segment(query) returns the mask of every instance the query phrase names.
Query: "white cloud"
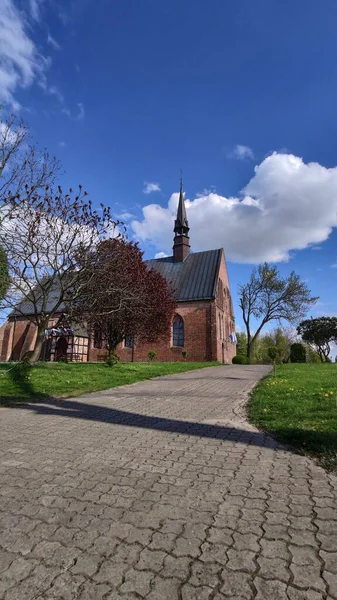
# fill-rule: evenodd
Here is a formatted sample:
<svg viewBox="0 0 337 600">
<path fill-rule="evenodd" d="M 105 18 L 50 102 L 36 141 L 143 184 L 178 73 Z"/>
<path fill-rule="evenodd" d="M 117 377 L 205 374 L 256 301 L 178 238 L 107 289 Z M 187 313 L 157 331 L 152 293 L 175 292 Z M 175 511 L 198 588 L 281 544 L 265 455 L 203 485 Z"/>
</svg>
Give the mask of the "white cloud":
<svg viewBox="0 0 337 600">
<path fill-rule="evenodd" d="M 54 37 L 48 32 L 47 40 L 48 44 L 52 46 L 54 50 L 60 50 L 61 48 L 60 44 L 56 41 Z"/>
<path fill-rule="evenodd" d="M 60 148 L 64 148 L 66 146 L 66 142 L 62 141 L 61 140 L 58 144 L 58 145 Z"/>
<path fill-rule="evenodd" d="M 330 265 L 331 267 L 332 268 L 337 269 L 337 263 L 334 263 Z"/>
<path fill-rule="evenodd" d="M 216 193 L 211 193 L 186 201 L 192 248 L 196 251 L 220 247 L 224 247 L 228 259 L 238 262 L 257 263 L 265 260 L 278 262 L 289 260 L 291 250 L 301 250 L 313 244 L 319 244 L 327 239 L 336 223 L 337 179 L 337 168 L 327 168 L 316 163 L 305 164 L 302 159 L 290 154 L 273 153 L 262 161 L 255 169 L 255 174 L 243 190 L 239 197 L 226 197 Z M 173 224 L 178 202 L 178 193 L 173 193 L 166 208 L 156 204 L 149 204 L 143 208 L 143 221 L 134 220 L 131 225 L 136 238 L 143 241 L 148 240 L 158 248 L 167 251 L 171 248 Z"/>
<path fill-rule="evenodd" d="M 144 181 L 144 186 L 143 193 L 145 194 L 149 194 L 153 192 L 161 191 L 161 189 L 158 183 L 153 183 Z"/>
<path fill-rule="evenodd" d="M 85 117 L 85 112 L 84 105 L 82 103 L 78 103 L 77 105 L 79 110 L 77 116 L 75 117 L 77 121 L 78 120 L 83 120 Z"/>
<path fill-rule="evenodd" d="M 32 17 L 35 21 L 39 21 L 40 17 L 40 1 L 38 0 L 29 0 L 29 4 L 30 12 Z"/>
<path fill-rule="evenodd" d="M 122 220 L 122 221 L 126 221 L 131 219 L 135 216 L 131 213 L 126 211 L 118 215 L 118 218 Z"/>
<path fill-rule="evenodd" d="M 47 59 L 39 53 L 33 41 L 28 34 L 28 24 L 23 14 L 17 10 L 13 0 L 1 0 L 0 5 L 0 54 L 1 58 L 0 69 L 0 101 L 13 105 L 15 109 L 19 109 L 19 104 L 15 99 L 14 94 L 18 88 L 25 88 L 30 86 L 34 83 L 44 79 L 45 75 L 45 71 L 49 64 Z M 36 16 L 37 14 L 38 3 L 33 1 L 30 6 Z"/>
<path fill-rule="evenodd" d="M 83 103 L 77 103 L 78 111 L 76 115 L 73 115 L 71 111 L 67 107 L 63 107 L 61 111 L 62 113 L 75 120 L 83 120 L 85 117 L 85 111 Z"/>
<path fill-rule="evenodd" d="M 322 249 L 322 246 L 318 246 L 320 245 L 316 246 L 312 246 L 311 249 L 311 250 L 318 251 Z"/>
<path fill-rule="evenodd" d="M 166 253 L 161 251 L 161 252 L 156 253 L 155 255 L 155 259 L 164 258 L 168 256 Z"/>
<path fill-rule="evenodd" d="M 233 151 L 228 154 L 229 158 L 233 158 L 239 160 L 251 159 L 252 160 L 254 159 L 254 155 L 253 151 L 250 147 L 243 145 L 237 144 Z"/>
</svg>

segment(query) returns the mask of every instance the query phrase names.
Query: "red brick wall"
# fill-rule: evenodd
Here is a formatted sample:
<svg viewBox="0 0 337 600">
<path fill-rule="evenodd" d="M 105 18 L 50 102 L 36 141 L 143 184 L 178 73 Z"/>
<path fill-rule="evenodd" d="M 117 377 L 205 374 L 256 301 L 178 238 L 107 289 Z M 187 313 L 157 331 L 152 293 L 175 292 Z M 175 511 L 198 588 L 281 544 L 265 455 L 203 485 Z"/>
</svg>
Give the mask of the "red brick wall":
<svg viewBox="0 0 337 600">
<path fill-rule="evenodd" d="M 27 319 L 23 317 L 18 317 L 16 321 L 12 320 L 6 323 L 3 327 L 3 338 L 2 345 L 0 342 L 0 356 L 1 360 L 6 361 L 11 359 L 16 360 L 20 360 L 27 351 L 35 349 L 34 348 L 36 337 L 36 326 Z"/>
<path fill-rule="evenodd" d="M 225 258 L 223 253 L 222 257 L 219 272 L 216 301 L 213 306 L 212 315 L 212 326 L 213 330 L 212 343 L 212 348 L 213 356 L 216 356 L 218 361 L 222 362 L 231 363 L 233 358 L 236 354 L 236 345 L 231 343 L 229 338 L 229 334 L 235 331 L 235 326 L 234 315 L 232 312 L 232 306 L 230 298 L 230 292 L 228 276 Z M 223 290 L 228 290 L 226 295 Z M 219 317 L 221 324 L 220 328 Z"/>
<path fill-rule="evenodd" d="M 217 360 L 231 363 L 233 357 L 236 353 L 236 346 L 229 341 L 229 334 L 235 330 L 234 317 L 232 313 L 226 264 L 223 256 L 220 265 L 216 300 L 212 301 L 179 302 L 176 312 L 184 319 L 184 347 L 188 352 L 188 361 L 206 361 Z M 172 331 L 170 330 L 165 338 L 150 344 L 136 344 L 134 350 L 134 361 L 148 361 L 148 350 L 153 349 L 157 352 L 157 361 L 183 361 L 182 348 L 172 347 Z M 23 318 L 18 318 L 15 327 L 15 337 L 13 347 L 13 359 L 18 360 L 29 350 L 34 348 L 36 333 L 36 326 Z M 14 322 L 10 321 L 1 328 L 0 345 L 0 360 L 9 360 L 11 355 Z M 93 348 L 93 335 L 89 343 L 90 347 L 89 356 L 90 361 L 104 360 L 106 353 L 104 349 Z M 117 354 L 122 361 L 132 361 L 132 350 L 120 344 L 117 349 Z M 50 322 L 51 326 L 57 317 Z M 222 290 L 228 290 L 227 294 Z"/>
<path fill-rule="evenodd" d="M 178 304 L 176 314 L 178 314 L 184 319 L 184 348 L 172 347 L 172 331 L 169 331 L 166 337 L 154 343 L 146 344 L 135 344 L 134 353 L 134 361 L 148 361 L 148 351 L 152 349 L 156 350 L 158 361 L 183 361 L 182 349 L 188 350 L 188 360 L 193 361 L 200 362 L 212 360 L 211 329 L 211 302 L 203 301 L 197 301 L 195 302 L 182 302 Z M 116 354 L 119 356 L 121 361 L 132 361 L 132 350 L 121 344 L 117 348 Z M 93 340 L 91 340 L 91 346 L 89 356 L 89 360 L 96 360 L 104 357 L 104 350 L 92 348 Z"/>
</svg>

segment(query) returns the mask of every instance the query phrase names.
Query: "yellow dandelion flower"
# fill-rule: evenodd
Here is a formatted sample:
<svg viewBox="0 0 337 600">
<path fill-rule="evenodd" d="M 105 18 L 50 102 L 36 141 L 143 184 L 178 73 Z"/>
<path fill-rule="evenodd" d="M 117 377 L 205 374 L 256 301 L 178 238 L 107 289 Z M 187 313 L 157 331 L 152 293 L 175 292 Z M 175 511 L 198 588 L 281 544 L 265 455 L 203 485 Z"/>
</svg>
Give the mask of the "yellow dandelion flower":
<svg viewBox="0 0 337 600">
<path fill-rule="evenodd" d="M 329 397 L 329 394 L 326 394 L 323 396 L 328 397 Z"/>
</svg>

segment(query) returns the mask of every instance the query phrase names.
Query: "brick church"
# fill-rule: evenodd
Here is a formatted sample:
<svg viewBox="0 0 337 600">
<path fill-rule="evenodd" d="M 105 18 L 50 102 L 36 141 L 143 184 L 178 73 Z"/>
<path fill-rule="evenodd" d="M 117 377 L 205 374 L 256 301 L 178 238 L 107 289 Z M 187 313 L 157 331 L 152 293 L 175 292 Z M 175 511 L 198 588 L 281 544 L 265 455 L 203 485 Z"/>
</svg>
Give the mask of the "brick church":
<svg viewBox="0 0 337 600">
<path fill-rule="evenodd" d="M 184 360 L 182 352 L 187 351 L 187 361 L 208 361 L 231 362 L 237 350 L 232 335 L 235 331 L 235 322 L 224 253 L 223 249 L 218 249 L 194 253 L 190 252 L 189 228 L 183 192 L 181 184 L 177 214 L 174 229 L 173 256 L 146 261 L 148 268 L 154 268 L 167 280 L 176 297 L 177 305 L 171 328 L 166 337 L 153 344 L 137 344 L 137 340 L 127 339 L 117 347 L 116 353 L 122 361 L 147 361 L 150 348 L 156 351 L 158 361 L 177 361 Z M 46 334 L 46 339 L 40 360 L 56 360 L 62 356 L 62 346 L 69 360 L 83 362 L 104 360 L 106 355 L 103 342 L 95 334 L 88 332 L 84 325 L 65 328 L 57 328 L 60 315 L 55 315 Z M 27 318 L 30 309 L 20 305 L 20 312 L 14 312 L 0 330 L 0 361 L 20 360 L 26 352 L 34 348 L 37 327 Z"/>
</svg>

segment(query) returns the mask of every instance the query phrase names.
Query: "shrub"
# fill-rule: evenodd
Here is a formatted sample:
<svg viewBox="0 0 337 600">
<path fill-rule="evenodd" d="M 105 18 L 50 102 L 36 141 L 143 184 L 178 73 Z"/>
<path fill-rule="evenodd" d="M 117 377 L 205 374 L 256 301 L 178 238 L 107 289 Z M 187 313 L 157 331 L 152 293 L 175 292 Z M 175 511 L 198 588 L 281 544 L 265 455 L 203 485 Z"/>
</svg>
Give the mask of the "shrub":
<svg viewBox="0 0 337 600">
<path fill-rule="evenodd" d="M 183 359 L 186 361 L 188 357 L 188 352 L 187 350 L 183 350 L 182 353 Z"/>
<path fill-rule="evenodd" d="M 108 355 L 105 361 L 106 363 L 109 367 L 113 367 L 120 359 L 119 358 L 116 354 L 112 353 L 113 354 L 108 354 Z"/>
<path fill-rule="evenodd" d="M 268 348 L 268 357 L 274 362 L 275 362 L 277 357 L 278 357 L 278 352 L 276 346 L 272 346 Z"/>
<path fill-rule="evenodd" d="M 234 364 L 250 364 L 250 362 L 249 358 L 243 355 L 237 355 L 233 357 L 232 362 Z"/>
<path fill-rule="evenodd" d="M 152 362 L 156 359 L 157 354 L 155 350 L 153 349 L 151 350 L 149 350 L 148 355 L 149 361 Z"/>
<path fill-rule="evenodd" d="M 306 350 L 303 344 L 298 342 L 299 343 L 293 343 L 291 346 L 290 355 L 290 359 L 291 363 L 305 363 L 306 361 Z"/>
</svg>

